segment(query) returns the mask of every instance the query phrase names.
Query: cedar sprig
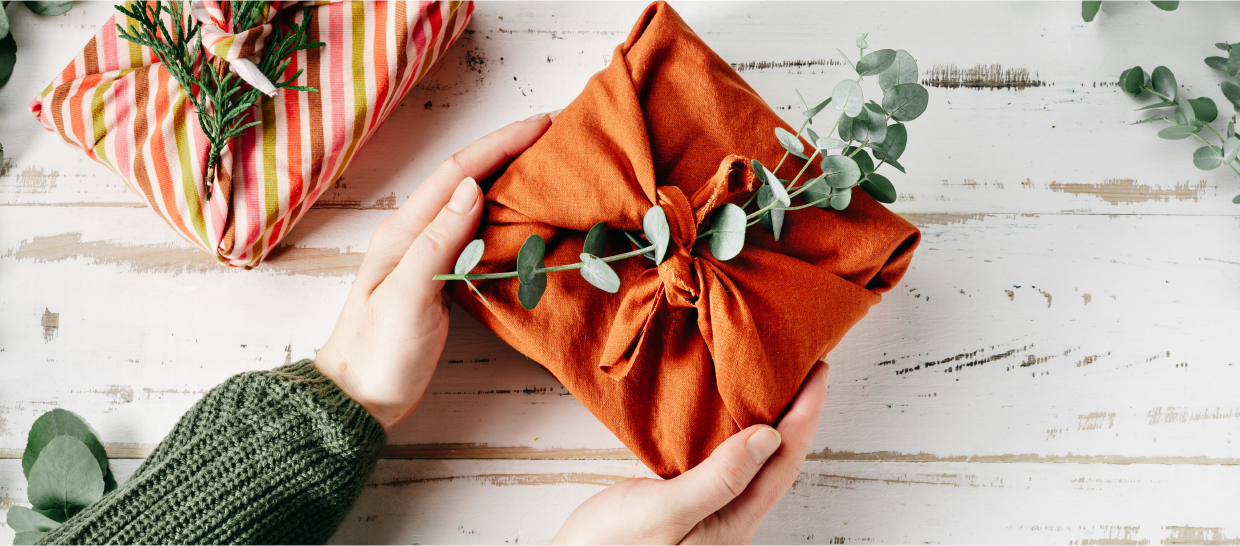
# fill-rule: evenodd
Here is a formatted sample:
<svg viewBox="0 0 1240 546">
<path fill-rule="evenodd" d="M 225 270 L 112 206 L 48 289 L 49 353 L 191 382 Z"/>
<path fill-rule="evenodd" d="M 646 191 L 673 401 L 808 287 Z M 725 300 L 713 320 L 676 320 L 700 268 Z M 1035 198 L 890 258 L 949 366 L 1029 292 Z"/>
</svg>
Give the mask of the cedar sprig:
<svg viewBox="0 0 1240 546">
<path fill-rule="evenodd" d="M 138 27 L 117 27 L 121 37 L 152 50 L 186 92 L 198 116 L 200 127 L 210 143 L 205 178 L 206 197 L 211 198 L 215 176 L 215 168 L 221 151 L 235 138 L 261 121 L 245 121 L 252 107 L 263 94 L 260 90 L 248 86 L 221 61 L 217 66 L 205 61 L 206 53 L 201 37 L 201 23 L 191 16 L 186 17 L 181 2 L 136 2 L 130 8 L 118 4 L 117 9 L 138 23 Z M 307 35 L 312 15 L 307 7 L 301 25 L 284 22 L 270 38 L 257 66 L 262 73 L 278 89 L 318 92 L 312 87 L 291 84 L 303 73 L 301 68 L 288 79 L 280 80 L 296 52 L 323 46 L 322 42 L 310 42 Z M 230 3 L 230 13 L 235 29 L 249 29 L 259 21 L 264 4 L 259 2 L 240 2 L 235 0 Z M 163 19 L 165 11 L 173 23 L 170 32 Z"/>
<path fill-rule="evenodd" d="M 865 34 L 855 41 L 861 55 L 855 65 L 840 51 L 858 78 L 841 81 L 834 89 L 831 97 L 811 108 L 803 99 L 805 120 L 795 135 L 778 126 L 773 131 L 785 154 L 773 170 L 754 158 L 750 165 L 762 185 L 742 207 L 729 203 L 718 208 L 697 239 L 708 238 L 712 257 L 723 262 L 742 252 L 748 227 L 760 222 L 779 241 L 786 212 L 811 207 L 840 210 L 849 207 L 853 188 L 859 186 L 881 203 L 894 203 L 898 196 L 890 180 L 874 171 L 886 164 L 904 173 L 904 167 L 898 161 L 908 143 L 905 122 L 918 118 L 928 107 L 929 93 L 918 81 L 919 71 L 915 60 L 907 51 L 884 49 L 866 54 Z M 462 280 L 489 306 L 491 305 L 471 281 L 518 277 L 518 299 L 527 311 L 535 308 L 547 287 L 546 273 L 576 269 L 588 283 L 613 294 L 619 290 L 620 279 L 607 263 L 643 255 L 658 265 L 664 260 L 670 241 L 670 229 L 663 209 L 655 205 L 644 214 L 642 233 L 622 232 L 636 250 L 604 257 L 608 237 L 605 223 L 601 222 L 589 229 L 577 263 L 548 267 L 544 264 L 545 242 L 540 235 L 529 235 L 517 255 L 517 272 L 471 274 L 484 254 L 485 242 L 479 238 L 468 244 L 457 260 L 452 274 L 434 275 L 433 280 Z M 830 104 L 839 113 L 825 137 L 819 137 L 809 125 Z M 876 76 L 883 94 L 882 103 L 865 102 L 860 82 L 867 76 Z M 793 180 L 781 180 L 775 174 L 792 155 L 806 161 Z M 822 174 L 801 183 L 801 178 L 820 154 Z M 806 204 L 793 206 L 791 200 L 804 192 Z M 802 139 L 806 139 L 815 150 L 807 157 Z M 744 211 L 756 200 L 757 210 L 749 214 Z M 880 162 L 875 165 L 869 153 Z"/>
</svg>

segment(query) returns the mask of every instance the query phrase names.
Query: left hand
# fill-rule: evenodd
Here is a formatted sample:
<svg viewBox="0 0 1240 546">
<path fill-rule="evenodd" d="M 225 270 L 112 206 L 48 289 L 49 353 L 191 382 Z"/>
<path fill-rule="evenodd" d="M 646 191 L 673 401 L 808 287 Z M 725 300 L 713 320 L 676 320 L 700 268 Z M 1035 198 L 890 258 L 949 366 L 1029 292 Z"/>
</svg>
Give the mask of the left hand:
<svg viewBox="0 0 1240 546">
<path fill-rule="evenodd" d="M 450 273 L 460 252 L 474 237 L 483 209 L 484 197 L 474 179 L 484 179 L 536 142 L 551 125 L 552 115 L 544 114 L 507 126 L 484 137 L 444 161 L 397 211 L 379 224 L 332 334 L 315 358 L 316 367 L 389 430 L 407 418 L 418 405 L 435 370 L 447 336 L 449 319 L 448 302 L 442 291 L 444 281 L 431 280 L 435 274 Z"/>
</svg>

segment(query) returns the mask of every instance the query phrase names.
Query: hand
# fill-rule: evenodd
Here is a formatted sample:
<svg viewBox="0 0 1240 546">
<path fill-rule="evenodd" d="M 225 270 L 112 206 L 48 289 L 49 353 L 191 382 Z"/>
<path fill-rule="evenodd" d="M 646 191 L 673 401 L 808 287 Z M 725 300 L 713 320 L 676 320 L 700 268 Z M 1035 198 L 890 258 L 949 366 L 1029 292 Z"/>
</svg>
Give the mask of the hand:
<svg viewBox="0 0 1240 546">
<path fill-rule="evenodd" d="M 483 210 L 484 197 L 474 179 L 484 179 L 536 142 L 551 125 L 554 112 L 516 122 L 478 140 L 443 162 L 400 208 L 378 226 L 332 333 L 315 358 L 315 366 L 389 430 L 407 418 L 419 404 L 442 353 L 448 330 L 449 314 L 442 281 L 432 281 L 435 274 L 450 273 L 461 250 L 473 239 Z"/>
<path fill-rule="evenodd" d="M 708 459 L 676 478 L 664 480 L 642 478 L 627 480 L 607 488 L 588 499 L 574 511 L 554 538 L 552 543 L 667 544 L 748 544 L 761 522 L 796 480 L 814 437 L 825 400 L 829 368 L 821 361 L 814 368 L 776 429 L 763 425 L 752 426 L 734 435 L 716 448 Z"/>
</svg>

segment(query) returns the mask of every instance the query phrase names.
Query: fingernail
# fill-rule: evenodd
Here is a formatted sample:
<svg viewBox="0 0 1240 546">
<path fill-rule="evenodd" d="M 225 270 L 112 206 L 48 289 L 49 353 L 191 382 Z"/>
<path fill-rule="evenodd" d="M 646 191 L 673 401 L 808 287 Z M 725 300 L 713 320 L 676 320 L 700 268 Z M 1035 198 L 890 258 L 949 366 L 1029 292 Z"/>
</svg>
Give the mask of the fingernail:
<svg viewBox="0 0 1240 546">
<path fill-rule="evenodd" d="M 477 200 L 478 193 L 477 184 L 472 177 L 466 177 L 458 186 L 455 190 L 447 206 L 449 210 L 459 214 L 464 214 L 470 211 Z"/>
<path fill-rule="evenodd" d="M 548 113 L 540 113 L 526 119 L 526 120 L 523 121 L 533 121 L 549 115 Z"/>
<path fill-rule="evenodd" d="M 549 113 L 549 115 L 553 122 L 563 111 L 565 109 L 559 109 Z"/>
<path fill-rule="evenodd" d="M 756 464 L 761 465 L 778 449 L 782 441 L 780 434 L 774 429 L 770 427 L 764 427 L 755 432 L 747 439 L 745 447 L 747 452 Z"/>
</svg>

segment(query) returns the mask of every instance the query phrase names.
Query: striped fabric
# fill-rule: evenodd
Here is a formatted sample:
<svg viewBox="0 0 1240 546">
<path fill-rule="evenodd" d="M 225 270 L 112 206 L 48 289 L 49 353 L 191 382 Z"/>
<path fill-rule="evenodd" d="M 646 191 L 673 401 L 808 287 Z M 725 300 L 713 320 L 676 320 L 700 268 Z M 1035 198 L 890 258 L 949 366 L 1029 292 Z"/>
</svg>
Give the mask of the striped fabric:
<svg viewBox="0 0 1240 546">
<path fill-rule="evenodd" d="M 316 87 L 320 93 L 279 90 L 275 98 L 260 97 L 246 121 L 261 121 L 222 150 L 212 196 L 206 199 L 204 179 L 209 147 L 191 103 L 180 86 L 150 50 L 118 37 L 115 24 L 138 26 L 118 11 L 88 43 L 84 49 L 30 105 L 39 122 L 120 175 L 139 196 L 185 238 L 210 252 L 221 264 L 252 268 L 286 235 L 320 195 L 338 179 L 356 153 L 416 83 L 462 32 L 473 10 L 472 2 L 396 2 L 272 3 L 270 10 L 302 22 L 304 5 L 311 5 L 310 41 L 324 42 L 326 46 L 296 53 L 285 77 L 306 70 L 294 84 Z M 214 33 L 207 43 L 211 51 L 225 55 L 214 62 L 230 60 L 228 56 L 255 51 L 271 32 L 259 28 L 231 36 Z M 223 11 L 213 2 L 205 2 L 214 21 L 203 23 L 225 33 L 230 29 L 214 18 Z"/>
</svg>

